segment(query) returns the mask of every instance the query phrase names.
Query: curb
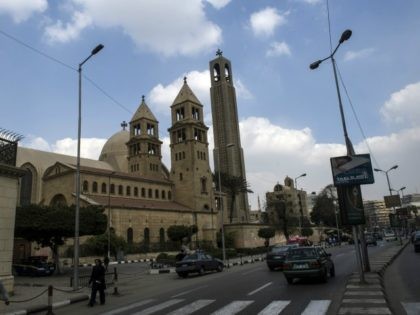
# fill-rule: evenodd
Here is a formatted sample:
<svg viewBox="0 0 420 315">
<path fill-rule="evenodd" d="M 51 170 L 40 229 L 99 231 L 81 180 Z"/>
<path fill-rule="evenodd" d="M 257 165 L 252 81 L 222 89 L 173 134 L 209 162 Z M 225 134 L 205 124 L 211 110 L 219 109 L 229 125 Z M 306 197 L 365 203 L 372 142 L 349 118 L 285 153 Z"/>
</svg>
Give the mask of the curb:
<svg viewBox="0 0 420 315">
<path fill-rule="evenodd" d="M 83 301 L 89 300 L 89 295 L 85 294 L 82 294 L 69 299 L 64 300 L 56 302 L 52 304 L 52 309 L 56 309 L 75 303 Z M 42 311 L 44 311 L 48 310 L 48 305 L 44 304 L 40 304 L 40 305 L 31 306 L 26 309 L 22 310 L 19 310 L 7 313 L 4 315 L 24 315 Z"/>
<path fill-rule="evenodd" d="M 390 314 L 388 315 L 395 314 L 390 307 L 384 284 L 384 274 L 386 269 L 405 248 L 409 243 L 408 241 L 396 250 L 385 254 L 383 258 L 379 257 L 371 261 L 371 272 L 365 273 L 365 277 L 366 283 L 361 284 L 359 281 L 358 271 L 354 273 L 347 279 L 345 292 L 344 292 L 338 312 L 339 315 L 364 314 L 374 314 L 383 315 Z"/>
<path fill-rule="evenodd" d="M 115 261 L 109 262 L 109 265 L 123 264 L 138 263 L 146 262 L 150 262 L 157 261 L 153 258 L 151 259 L 147 259 L 131 260 L 127 260 Z M 92 263 L 88 263 L 84 264 L 79 264 L 79 267 L 92 267 L 96 264 Z M 72 264 L 71 267 L 73 266 Z"/>
</svg>

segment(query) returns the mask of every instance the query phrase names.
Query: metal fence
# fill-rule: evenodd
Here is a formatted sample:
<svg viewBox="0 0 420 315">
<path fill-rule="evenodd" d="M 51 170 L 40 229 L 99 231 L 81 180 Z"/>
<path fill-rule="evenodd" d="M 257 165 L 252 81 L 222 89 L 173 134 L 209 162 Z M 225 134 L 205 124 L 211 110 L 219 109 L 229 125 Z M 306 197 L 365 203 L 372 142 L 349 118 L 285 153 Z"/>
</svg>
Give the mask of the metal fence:
<svg viewBox="0 0 420 315">
<path fill-rule="evenodd" d="M 114 280 L 116 277 L 116 269 L 114 269 L 114 272 L 109 272 L 105 273 L 105 281 L 106 285 L 110 285 L 114 284 Z M 79 276 L 79 286 L 82 287 L 88 287 L 91 275 L 90 274 L 88 275 Z M 73 286 L 74 277 L 72 275 L 70 278 L 70 287 L 74 287 Z"/>
</svg>

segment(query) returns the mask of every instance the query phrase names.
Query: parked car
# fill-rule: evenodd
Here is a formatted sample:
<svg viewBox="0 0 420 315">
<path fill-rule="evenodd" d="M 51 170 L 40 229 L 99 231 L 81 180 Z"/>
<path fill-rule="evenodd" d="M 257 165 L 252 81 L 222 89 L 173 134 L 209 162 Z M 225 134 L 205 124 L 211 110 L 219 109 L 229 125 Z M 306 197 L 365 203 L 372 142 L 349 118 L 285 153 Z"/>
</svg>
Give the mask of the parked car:
<svg viewBox="0 0 420 315">
<path fill-rule="evenodd" d="M 300 245 L 296 244 L 290 244 L 288 245 L 277 245 L 273 246 L 266 256 L 266 261 L 268 268 L 272 271 L 276 270 L 277 269 L 281 270 L 282 269 L 284 260 L 289 249 L 294 248 L 296 248 Z"/>
<path fill-rule="evenodd" d="M 417 231 L 414 236 L 413 241 L 414 248 L 415 252 L 420 252 L 420 231 Z"/>
<path fill-rule="evenodd" d="M 389 230 L 390 231 L 384 231 L 384 237 L 385 241 L 393 241 L 397 240 L 397 236 L 396 235 L 393 231 Z"/>
<path fill-rule="evenodd" d="M 331 258 L 331 254 L 327 253 L 322 247 L 297 247 L 289 250 L 283 265 L 283 272 L 288 283 L 292 285 L 294 278 L 317 278 L 324 282 L 328 282 L 328 276 L 333 277 L 335 276 L 335 269 L 334 264 Z"/>
<path fill-rule="evenodd" d="M 377 246 L 377 240 L 373 233 L 365 233 L 365 238 L 366 246 L 373 245 L 373 246 Z"/>
<path fill-rule="evenodd" d="M 43 256 L 31 256 L 17 264 L 13 264 L 13 270 L 16 275 L 23 276 L 48 276 L 53 274 L 55 270 L 55 266 L 47 261 L 47 257 Z"/>
<path fill-rule="evenodd" d="M 180 261 L 176 262 L 176 270 L 177 274 L 181 277 L 187 277 L 189 273 L 197 273 L 201 275 L 208 271 L 215 271 L 222 272 L 224 265 L 222 260 L 213 257 L 203 252 L 195 252 L 195 253 L 187 255 Z"/>
</svg>

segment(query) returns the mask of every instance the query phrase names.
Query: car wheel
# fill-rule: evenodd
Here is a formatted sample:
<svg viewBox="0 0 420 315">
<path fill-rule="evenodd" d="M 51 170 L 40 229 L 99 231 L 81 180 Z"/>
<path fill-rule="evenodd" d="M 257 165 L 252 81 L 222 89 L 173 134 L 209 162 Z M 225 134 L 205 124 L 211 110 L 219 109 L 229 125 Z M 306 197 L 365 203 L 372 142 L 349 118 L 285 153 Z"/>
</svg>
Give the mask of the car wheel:
<svg viewBox="0 0 420 315">
<path fill-rule="evenodd" d="M 217 267 L 217 272 L 222 272 L 223 270 L 223 265 L 221 264 L 220 263 Z"/>
<path fill-rule="evenodd" d="M 330 270 L 330 275 L 331 277 L 335 277 L 335 267 L 333 264 Z"/>
<path fill-rule="evenodd" d="M 204 268 L 201 266 L 199 270 L 199 275 L 203 275 L 204 273 Z"/>
<path fill-rule="evenodd" d="M 291 277 L 286 277 L 286 280 L 288 284 L 293 284 L 293 278 Z"/>
</svg>

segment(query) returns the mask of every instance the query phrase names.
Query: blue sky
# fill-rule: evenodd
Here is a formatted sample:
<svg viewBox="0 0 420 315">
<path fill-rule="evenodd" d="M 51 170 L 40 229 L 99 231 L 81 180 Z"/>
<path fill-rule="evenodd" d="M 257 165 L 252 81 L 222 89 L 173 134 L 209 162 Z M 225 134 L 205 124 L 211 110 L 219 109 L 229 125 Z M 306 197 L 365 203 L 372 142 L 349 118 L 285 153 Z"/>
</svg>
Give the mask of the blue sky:
<svg viewBox="0 0 420 315">
<path fill-rule="evenodd" d="M 213 147 L 211 111 L 209 96 L 210 78 L 207 66 L 219 47 L 231 62 L 237 96 L 242 146 L 244 150 L 247 178 L 254 193 L 248 196 L 254 210 L 257 206 L 257 196 L 264 204 L 265 194 L 278 182 L 282 183 L 286 175 L 294 178 L 305 172 L 307 176 L 298 180 L 298 186 L 309 192 L 318 191 L 333 181 L 328 157 L 344 155 L 345 149 L 331 64 L 328 60 L 316 70 L 309 70 L 309 63 L 329 55 L 330 47 L 326 0 L 241 1 L 237 0 L 66 0 L 58 1 L 36 0 L 0 0 L 0 79 L 2 108 L 0 128 L 12 130 L 25 136 L 22 146 L 75 155 L 77 141 L 77 66 L 100 42 L 106 47 L 84 65 L 84 74 L 96 84 L 83 80 L 82 138 L 82 156 L 97 159 L 105 140 L 119 130 L 121 121 L 130 121 L 144 94 L 147 103 L 159 121 L 165 164 L 170 167 L 167 129 L 170 125 L 170 106 L 181 86 L 183 77 L 188 76 L 188 83 L 205 107 L 206 123 L 209 127 L 210 151 Z M 416 0 L 329 0 L 333 48 L 345 29 L 353 30 L 353 36 L 342 45 L 335 57 L 349 97 L 341 86 L 349 134 L 357 153 L 369 153 L 363 133 L 371 150 L 374 166 L 385 170 L 396 164 L 400 167 L 390 172 L 391 183 L 394 190 L 406 186 L 405 194 L 419 192 L 420 120 L 420 2 Z M 379 199 L 388 192 L 384 174 L 375 173 L 375 184 L 362 186 L 364 199 Z M 18 43 L 11 37 L 64 63 L 57 63 Z M 362 128 L 362 133 L 350 105 L 350 100 Z"/>
</svg>

